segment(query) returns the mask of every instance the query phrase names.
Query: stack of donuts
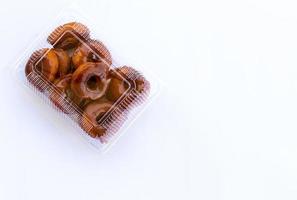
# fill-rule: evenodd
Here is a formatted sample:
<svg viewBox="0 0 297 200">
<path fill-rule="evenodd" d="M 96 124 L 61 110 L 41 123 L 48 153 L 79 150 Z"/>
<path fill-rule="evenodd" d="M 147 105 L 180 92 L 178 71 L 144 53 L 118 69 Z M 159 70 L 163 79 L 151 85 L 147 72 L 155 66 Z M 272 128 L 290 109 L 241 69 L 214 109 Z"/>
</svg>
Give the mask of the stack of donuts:
<svg viewBox="0 0 297 200">
<path fill-rule="evenodd" d="M 144 101 L 150 90 L 150 84 L 138 71 L 131 67 L 126 66 L 116 67 L 112 67 L 112 57 L 110 52 L 102 42 L 90 38 L 90 30 L 84 25 L 78 22 L 71 22 L 58 27 L 48 36 L 47 40 L 52 46 L 52 48 L 44 48 L 36 51 L 32 54 L 27 63 L 25 69 L 26 76 L 29 82 L 42 93 L 47 94 L 52 103 L 60 110 L 65 113 L 71 115 L 74 107 L 79 116 L 78 122 L 82 129 L 92 137 L 96 138 L 104 137 L 110 130 L 114 130 L 114 127 L 110 127 L 103 121 L 114 121 L 110 124 L 118 124 L 117 120 L 123 119 L 126 114 L 134 107 Z M 45 82 L 49 87 L 43 87 L 39 82 Z"/>
</svg>

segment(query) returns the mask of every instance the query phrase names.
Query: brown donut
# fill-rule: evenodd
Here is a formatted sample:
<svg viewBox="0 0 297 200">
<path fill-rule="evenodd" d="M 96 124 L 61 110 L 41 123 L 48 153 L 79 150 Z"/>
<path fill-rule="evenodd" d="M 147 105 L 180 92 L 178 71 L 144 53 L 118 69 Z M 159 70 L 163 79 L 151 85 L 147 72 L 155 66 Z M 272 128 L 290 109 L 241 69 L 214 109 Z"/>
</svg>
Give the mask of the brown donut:
<svg viewBox="0 0 297 200">
<path fill-rule="evenodd" d="M 47 80 L 51 82 L 54 80 L 59 69 L 59 61 L 57 56 L 54 50 L 52 49 L 50 49 L 43 57 L 41 61 L 40 61 L 38 65 L 40 64 L 41 73 L 43 77 Z"/>
<path fill-rule="evenodd" d="M 136 99 L 140 99 L 139 103 L 143 103 L 144 97 L 148 95 L 150 89 L 150 85 L 149 83 L 138 71 L 131 67 L 125 66 L 122 67 L 114 69 L 116 70 L 111 70 L 110 75 L 111 79 L 108 90 L 107 90 L 106 94 L 106 98 L 111 101 L 115 102 L 116 101 L 121 97 L 123 96 L 125 102 L 126 103 L 124 104 L 129 106 L 134 104 Z M 125 95 L 123 94 L 126 93 Z"/>
<path fill-rule="evenodd" d="M 102 61 L 107 63 L 110 64 L 112 63 L 111 55 L 107 48 L 106 47 L 102 42 L 95 40 L 89 40 L 89 41 L 85 43 L 80 45 L 74 52 L 72 58 L 72 62 L 75 68 L 86 62 L 98 62 Z"/>
<path fill-rule="evenodd" d="M 127 91 L 129 87 L 129 83 L 121 76 L 120 76 L 116 70 L 111 70 L 110 75 L 111 73 L 110 78 L 111 76 L 109 86 L 106 92 L 106 98 L 111 101 L 114 102 L 118 100 L 126 91 L 127 93 Z"/>
<path fill-rule="evenodd" d="M 58 73 L 59 77 L 63 77 L 64 76 L 69 72 L 70 68 L 70 62 L 71 60 L 66 51 L 62 50 L 64 49 L 55 48 L 54 51 L 56 54 L 58 58 L 59 66 L 59 71 Z"/>
<path fill-rule="evenodd" d="M 32 72 L 36 72 L 36 74 L 38 74 L 42 75 L 44 79 L 49 81 L 52 82 L 55 78 L 56 75 L 58 71 L 59 65 L 58 58 L 55 53 L 54 50 L 42 49 L 41 50 L 35 51 L 31 56 L 26 64 L 25 73 L 27 77 Z"/>
<path fill-rule="evenodd" d="M 78 97 L 83 98 L 88 98 L 94 100 L 98 99 L 104 95 L 108 86 L 109 81 L 107 78 L 109 68 L 106 64 L 102 63 L 96 63 L 88 62 L 81 65 L 77 68 L 73 74 L 73 75 L 71 83 L 71 88 L 72 90 Z"/>
<path fill-rule="evenodd" d="M 50 95 L 50 99 L 55 106 L 64 112 L 64 113 L 69 114 L 70 106 L 74 104 L 78 106 L 81 106 L 81 104 L 83 101 L 83 100 L 75 95 L 71 90 L 70 83 L 71 85 L 72 74 L 69 74 L 56 80 L 54 84 L 54 89 Z"/>
<path fill-rule="evenodd" d="M 56 107 L 64 112 L 68 114 L 70 104 L 69 99 L 66 91 L 70 89 L 70 84 L 72 75 L 70 74 L 68 75 L 57 80 L 56 80 L 54 85 L 54 89 L 50 95 L 49 98 Z"/>
<path fill-rule="evenodd" d="M 34 52 L 29 59 L 29 60 L 26 65 L 25 72 L 26 76 L 28 77 L 31 72 L 34 71 L 37 73 L 35 74 L 43 77 L 38 79 L 44 79 L 50 82 L 53 82 L 56 77 L 61 77 L 65 75 L 69 72 L 70 66 L 70 59 L 68 55 L 64 50 L 60 49 L 49 49 L 45 48 Z"/>
<path fill-rule="evenodd" d="M 40 69 L 36 69 L 36 67 L 34 70 L 34 66 L 37 62 L 45 53 L 48 49 L 47 48 L 43 48 L 43 49 L 38 50 L 34 52 L 33 53 L 30 57 L 25 67 L 25 72 L 26 76 L 30 76 L 28 75 L 33 71 L 39 71 L 40 73 Z"/>
<path fill-rule="evenodd" d="M 102 100 L 98 100 L 90 103 L 85 107 L 83 115 L 81 118 L 80 124 L 84 131 L 85 130 L 92 138 L 104 136 L 107 130 L 99 123 L 103 120 L 103 117 L 112 107 L 113 106 L 111 102 Z"/>
<path fill-rule="evenodd" d="M 79 38 L 83 40 L 88 40 L 89 38 L 90 32 L 88 28 L 84 25 L 80 23 L 76 22 L 71 22 L 65 24 L 58 27 L 48 36 L 47 41 L 52 45 L 57 48 L 60 48 L 66 50 L 76 47 L 79 43 Z"/>
<path fill-rule="evenodd" d="M 40 59 L 48 50 L 47 48 L 43 48 L 34 52 L 33 53 L 30 57 L 25 67 L 25 74 L 29 82 L 30 83 L 40 91 L 43 91 L 44 89 L 40 83 L 40 65 L 37 65 L 37 63 Z"/>
<path fill-rule="evenodd" d="M 111 54 L 109 50 L 107 48 L 101 41 L 95 40 L 89 40 L 88 43 L 92 50 L 100 56 L 100 60 L 104 62 L 105 62 L 110 65 L 112 63 L 112 59 Z M 98 57 L 96 55 L 92 55 L 91 58 L 92 59 L 94 59 L 94 57 Z"/>
</svg>

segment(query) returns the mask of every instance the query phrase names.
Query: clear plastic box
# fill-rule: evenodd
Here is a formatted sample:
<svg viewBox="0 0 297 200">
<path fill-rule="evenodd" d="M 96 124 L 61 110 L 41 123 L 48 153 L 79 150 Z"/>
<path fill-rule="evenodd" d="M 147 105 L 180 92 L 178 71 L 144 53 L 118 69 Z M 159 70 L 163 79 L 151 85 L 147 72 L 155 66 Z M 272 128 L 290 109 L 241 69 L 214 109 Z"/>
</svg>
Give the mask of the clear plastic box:
<svg viewBox="0 0 297 200">
<path fill-rule="evenodd" d="M 111 145 L 115 143 L 147 106 L 161 91 L 161 84 L 158 78 L 149 73 L 145 66 L 136 66 L 131 67 L 119 61 L 109 46 L 107 38 L 99 34 L 95 25 L 90 23 L 76 7 L 72 7 L 64 10 L 61 14 L 45 31 L 41 32 L 39 36 L 25 52 L 20 57 L 15 64 L 14 73 L 16 78 L 24 89 L 34 95 L 57 111 L 57 113 L 69 119 L 69 123 L 73 124 L 77 128 L 78 132 L 99 150 L 106 151 Z"/>
</svg>

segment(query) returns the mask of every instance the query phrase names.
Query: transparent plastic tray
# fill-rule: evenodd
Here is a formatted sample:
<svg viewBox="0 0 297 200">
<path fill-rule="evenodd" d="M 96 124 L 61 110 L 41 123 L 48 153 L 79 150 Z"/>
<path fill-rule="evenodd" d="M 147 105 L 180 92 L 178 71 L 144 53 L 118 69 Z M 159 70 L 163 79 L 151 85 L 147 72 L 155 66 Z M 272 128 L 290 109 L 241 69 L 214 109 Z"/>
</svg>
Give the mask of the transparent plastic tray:
<svg viewBox="0 0 297 200">
<path fill-rule="evenodd" d="M 98 149 L 105 151 L 123 134 L 152 100 L 155 97 L 160 93 L 161 87 L 160 80 L 147 71 L 144 66 L 132 66 L 120 62 L 108 44 L 108 38 L 102 35 L 98 32 L 95 24 L 91 24 L 82 13 L 73 7 L 64 10 L 56 20 L 45 31 L 41 32 L 39 36 L 25 52 L 20 57 L 15 64 L 15 77 L 24 88 L 33 95 L 37 95 L 40 100 L 57 111 L 57 113 L 69 119 L 69 123 L 73 124 L 77 129 L 79 133 Z"/>
</svg>

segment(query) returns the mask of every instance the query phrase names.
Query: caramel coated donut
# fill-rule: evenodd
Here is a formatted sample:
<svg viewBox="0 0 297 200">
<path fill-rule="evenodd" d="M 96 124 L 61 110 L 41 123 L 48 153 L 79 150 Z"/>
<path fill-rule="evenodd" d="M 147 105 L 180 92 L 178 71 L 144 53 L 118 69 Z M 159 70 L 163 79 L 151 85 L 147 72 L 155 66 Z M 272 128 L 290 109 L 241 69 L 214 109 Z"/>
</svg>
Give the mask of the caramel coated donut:
<svg viewBox="0 0 297 200">
<path fill-rule="evenodd" d="M 47 48 L 43 48 L 43 49 L 38 50 L 34 52 L 33 53 L 30 57 L 27 63 L 25 68 L 25 72 L 26 76 L 29 76 L 30 73 L 34 71 L 39 71 L 40 73 L 40 67 L 39 69 L 35 68 L 34 70 L 34 66 L 37 62 L 48 50 Z"/>
<path fill-rule="evenodd" d="M 36 65 L 37 63 L 40 59 L 48 50 L 47 48 L 43 48 L 43 49 L 38 50 L 34 52 L 33 53 L 30 57 L 25 67 L 25 74 L 29 82 L 34 86 L 40 91 L 43 91 L 43 89 L 39 83 L 38 85 L 38 79 L 40 79 L 40 65 Z"/>
<path fill-rule="evenodd" d="M 59 65 L 59 76 L 61 77 L 65 76 L 69 71 L 70 69 L 70 62 L 71 60 L 67 53 L 67 52 L 62 49 L 55 48 L 54 51 L 56 54 L 58 59 Z"/>
<path fill-rule="evenodd" d="M 72 58 L 72 62 L 75 68 L 86 62 L 98 62 L 103 61 L 111 65 L 112 61 L 111 55 L 109 51 L 103 43 L 99 41 L 95 40 L 91 40 L 86 43 L 80 45 L 74 52 Z"/>
<path fill-rule="evenodd" d="M 74 104 L 78 105 L 76 106 L 81 106 L 81 104 L 83 101 L 83 100 L 75 95 L 71 90 L 70 83 L 71 85 L 72 74 L 69 74 L 56 80 L 54 84 L 54 89 L 52 93 L 50 95 L 50 99 L 56 107 L 63 111 L 64 113 L 69 114 L 69 107 Z"/>
<path fill-rule="evenodd" d="M 107 99 L 114 102 L 124 95 L 125 91 L 127 93 L 126 104 L 129 105 L 133 104 L 135 99 L 139 97 L 143 97 L 148 94 L 150 89 L 150 85 L 149 83 L 138 71 L 131 67 L 126 66 L 122 66 L 124 67 L 116 68 L 114 71 L 110 72 L 111 79 L 108 90 L 107 89 L 106 95 Z"/>
<path fill-rule="evenodd" d="M 45 79 L 51 82 L 54 80 L 59 68 L 59 61 L 57 56 L 54 50 L 52 49 L 50 49 L 44 56 L 42 59 L 38 64 L 39 65 L 40 65 L 41 74 L 43 75 Z"/>
<path fill-rule="evenodd" d="M 72 76 L 71 74 L 70 74 L 66 76 L 57 80 L 56 81 L 54 85 L 55 89 L 50 95 L 49 97 L 53 104 L 59 109 L 68 114 L 68 112 L 70 104 L 69 99 L 66 91 L 70 89 L 70 84 Z"/>
<path fill-rule="evenodd" d="M 106 132 L 106 128 L 100 125 L 100 121 L 102 121 L 104 115 L 111 109 L 113 105 L 112 102 L 102 100 L 98 100 L 88 104 L 85 109 L 82 117 L 81 118 L 80 124 L 83 129 L 84 130 L 92 137 L 94 138 L 103 136 Z"/>
<path fill-rule="evenodd" d="M 44 49 L 40 49 L 42 50 L 35 51 L 31 56 L 29 60 L 26 65 L 25 72 L 26 76 L 27 76 L 32 72 L 36 72 L 37 74 L 41 74 L 45 79 L 51 82 L 55 79 L 56 73 L 57 75 L 59 65 L 58 58 L 53 50 Z"/>
<path fill-rule="evenodd" d="M 118 75 L 118 74 L 117 70 L 110 70 L 110 81 L 109 86 L 106 93 L 106 98 L 111 101 L 115 102 L 116 101 L 128 90 L 129 86 L 128 82 L 122 76 Z"/>
<path fill-rule="evenodd" d="M 40 75 L 46 80 L 52 83 L 57 76 L 61 77 L 66 75 L 69 71 L 70 67 L 70 59 L 68 55 L 64 50 L 60 49 L 49 49 L 45 48 L 34 52 L 29 59 L 29 60 L 26 65 L 25 72 L 26 76 L 28 77 L 31 72 L 35 71 L 36 75 Z"/>
<path fill-rule="evenodd" d="M 108 86 L 109 81 L 107 78 L 109 68 L 106 64 L 102 63 L 96 63 L 88 62 L 81 65 L 77 68 L 73 74 L 72 80 L 71 83 L 71 88 L 74 93 L 79 97 L 84 98 L 88 98 L 92 100 L 96 100 L 104 95 Z"/>
<path fill-rule="evenodd" d="M 48 36 L 47 41 L 52 45 L 55 47 L 60 48 L 65 50 L 70 49 L 76 47 L 79 43 L 79 38 L 84 40 L 88 40 L 89 38 L 90 32 L 88 28 L 84 25 L 80 23 L 76 22 L 72 22 L 64 24 L 58 27 Z"/>
</svg>

